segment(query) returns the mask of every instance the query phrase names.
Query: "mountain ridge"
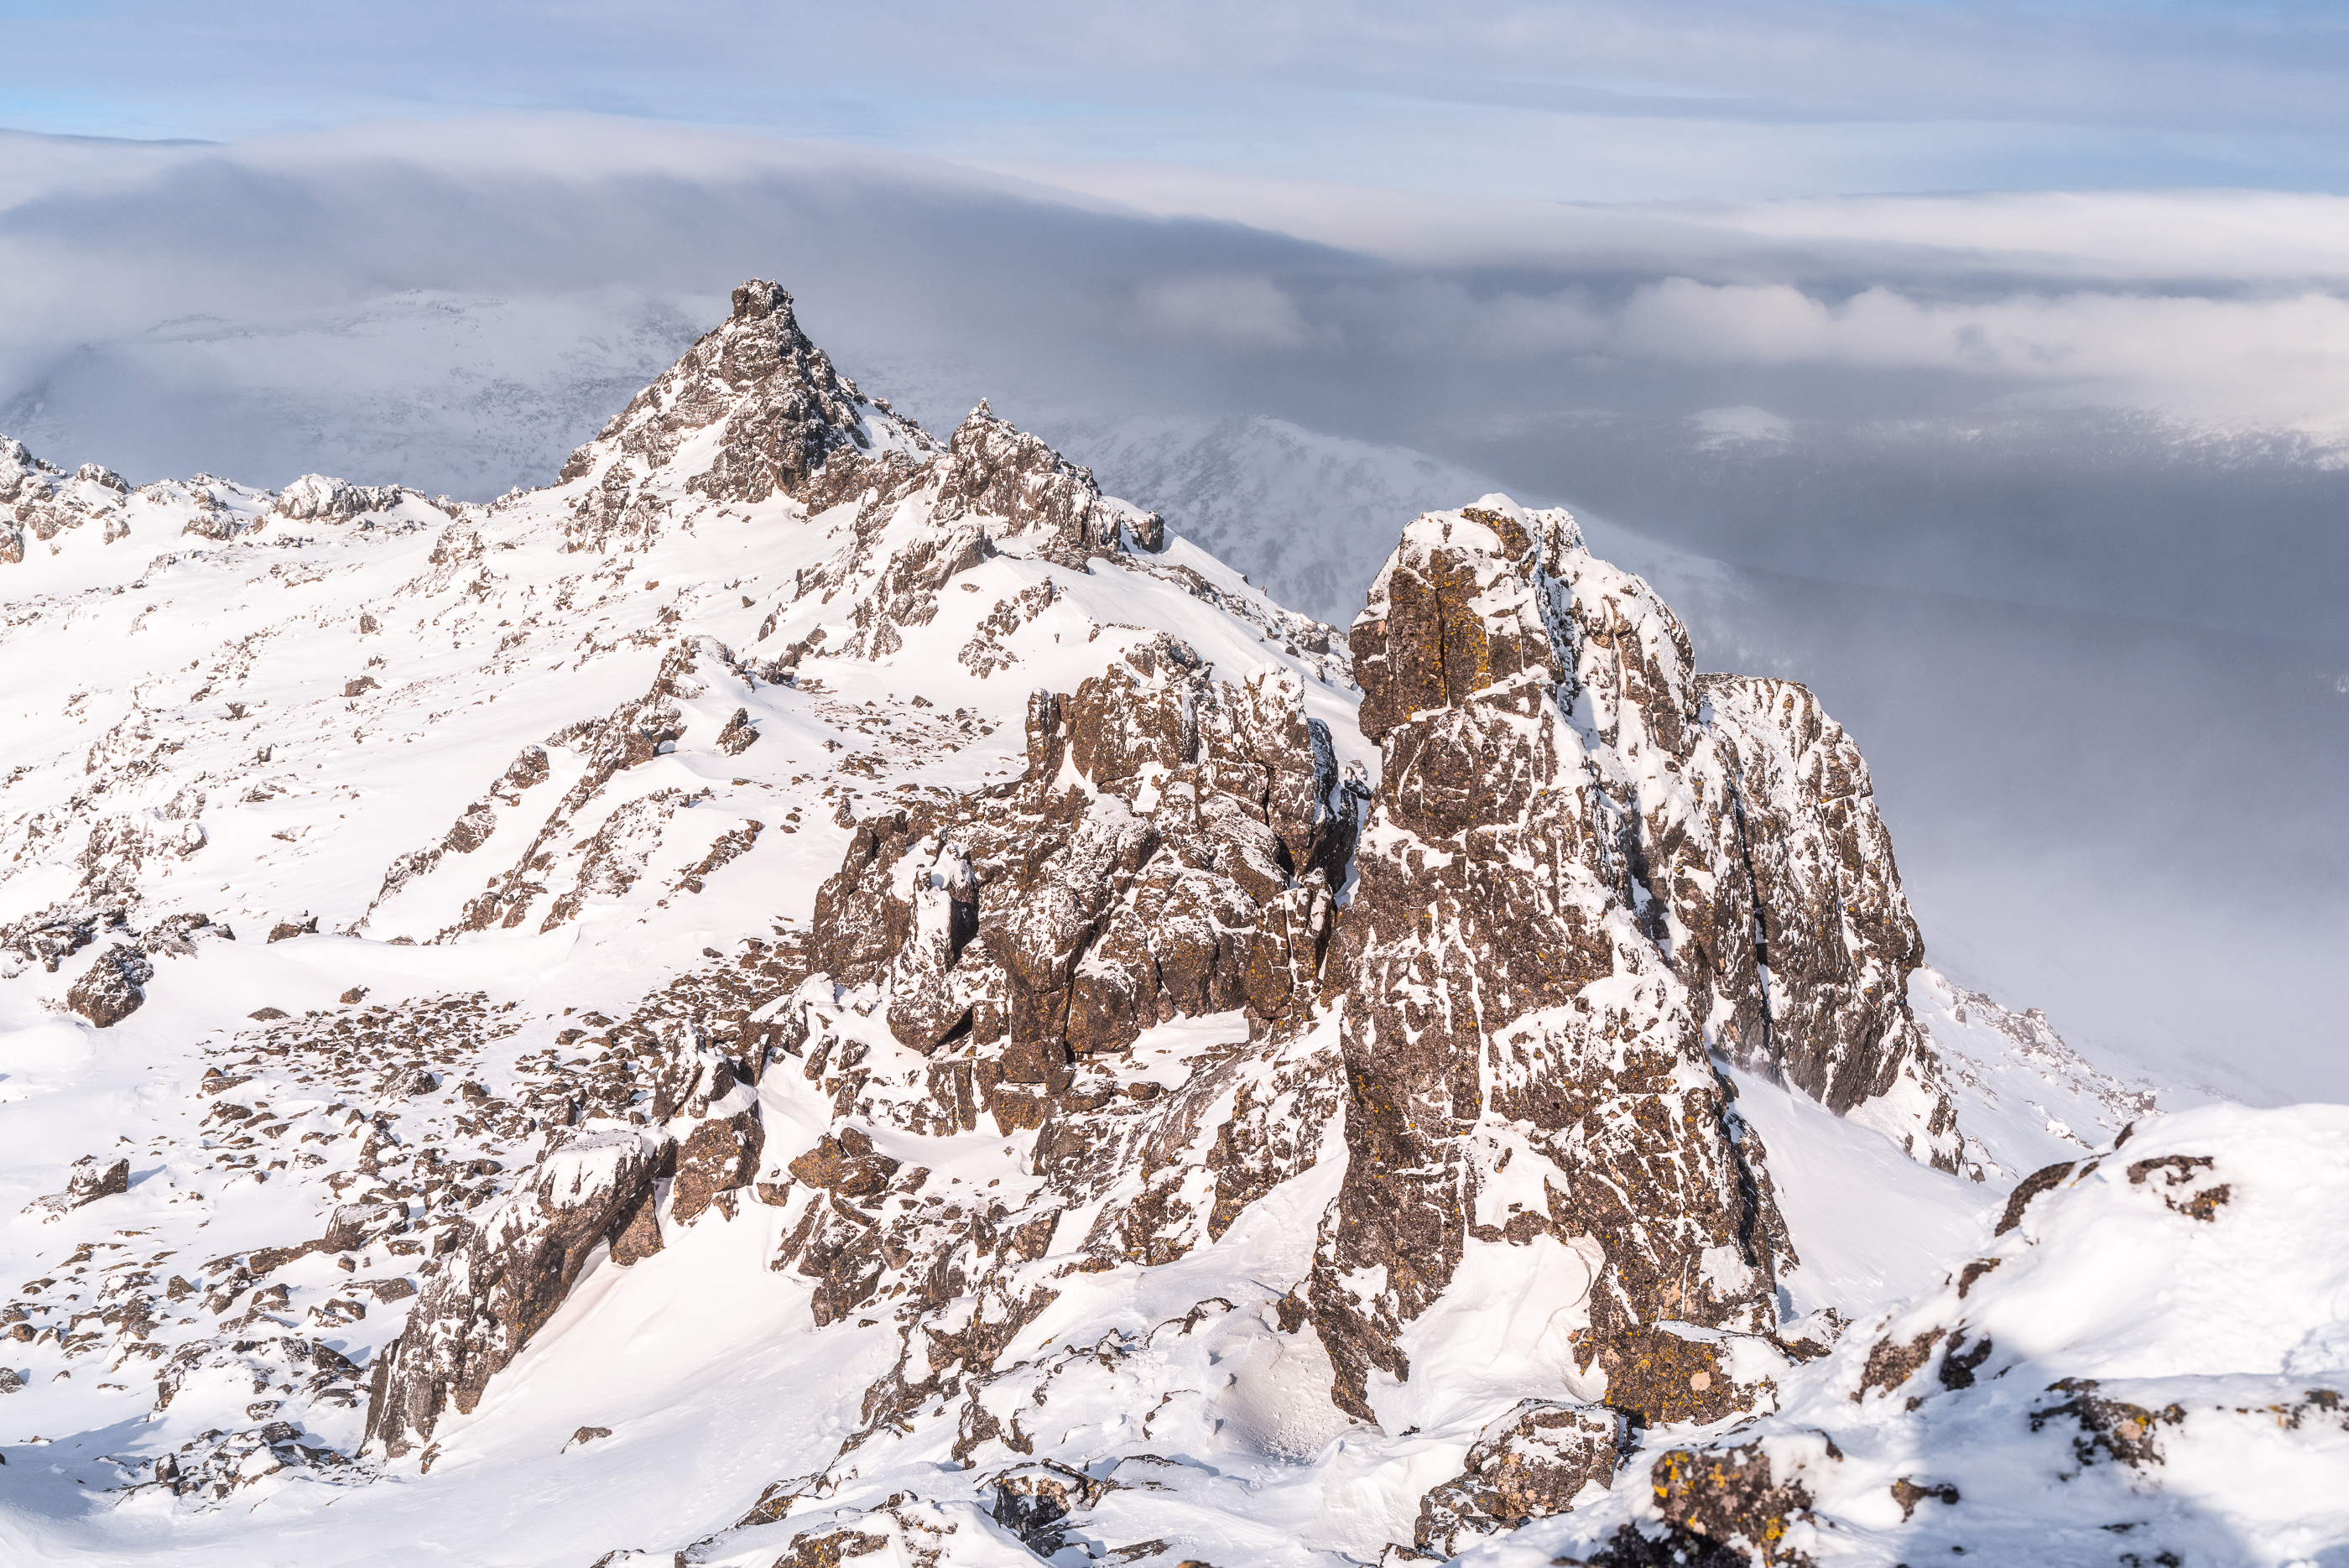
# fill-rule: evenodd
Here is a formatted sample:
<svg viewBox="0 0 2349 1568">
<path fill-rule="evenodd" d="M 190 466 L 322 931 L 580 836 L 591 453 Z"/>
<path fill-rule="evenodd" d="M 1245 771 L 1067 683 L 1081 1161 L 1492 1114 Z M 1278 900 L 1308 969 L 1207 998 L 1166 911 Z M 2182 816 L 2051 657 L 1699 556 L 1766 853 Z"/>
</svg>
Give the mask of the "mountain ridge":
<svg viewBox="0 0 2349 1568">
<path fill-rule="evenodd" d="M 1685 630 L 1645 582 L 1590 556 L 1571 516 L 1491 497 L 1413 520 L 1347 632 L 1290 612 L 982 403 L 943 441 L 861 393 L 799 329 L 787 292 L 761 281 L 540 490 L 475 506 L 313 477 L 274 493 L 212 479 L 140 489 L 5 450 L 12 640 L 81 689 L 30 716 L 66 749 L 8 775 L 8 1048 L 56 1142 L 110 1119 L 152 1128 L 118 1189 L 102 1158 L 13 1225 L 38 1285 L 8 1309 L 58 1374 L 9 1398 L 86 1424 L 74 1371 L 157 1368 L 157 1395 L 111 1540 L 181 1521 L 223 1551 L 230 1499 L 487 1497 L 523 1458 L 499 1435 L 591 1401 L 554 1374 L 616 1314 L 732 1347 L 705 1366 L 655 1326 L 770 1473 L 753 1481 L 703 1441 L 685 1495 L 610 1526 L 699 1540 L 652 1554 L 701 1562 L 1198 1560 L 1197 1550 L 1332 1562 L 1504 1548 L 1531 1521 L 1602 1532 L 1599 1562 L 1684 1549 L 1826 1562 L 1838 1528 L 1903 1551 L 1792 1413 L 1922 1375 L 1972 1413 L 1996 1374 L 1931 1297 L 1913 1340 L 1845 1334 L 1864 1298 L 1812 1264 L 1744 1101 L 1780 1096 L 1803 1148 L 1881 1138 L 1916 1210 L 1987 1227 L 2000 1179 L 2036 1169 L 2009 1210 L 2158 1200 L 2150 1220 L 2264 1246 L 2293 1202 L 2220 1114 L 2158 1122 L 2117 1194 L 2085 1185 L 2151 1105 L 2075 1060 L 2044 1024 L 1942 982 L 1924 962 L 1857 746 L 1791 681 L 1697 674 Z M 823 1419 L 811 1430 L 728 1405 L 706 1380 L 730 1362 L 786 1366 Z M 112 1241 L 60 1248 L 50 1227 L 96 1204 L 163 1252 L 92 1274 Z M 2108 1433 L 2135 1417 L 2085 1396 L 1969 1419 Z M 558 1457 L 595 1468 L 614 1424 L 584 1418 Z M 232 1250 L 155 1275 L 216 1222 Z M 166 548 L 125 581 L 115 545 Z M 1900 1518 L 1961 1488 L 1926 1476 Z M 2136 1476 L 2149 1451 L 2133 1436 L 2106 1449 Z M 2261 1125 L 2321 1137 L 2317 1112 Z"/>
</svg>

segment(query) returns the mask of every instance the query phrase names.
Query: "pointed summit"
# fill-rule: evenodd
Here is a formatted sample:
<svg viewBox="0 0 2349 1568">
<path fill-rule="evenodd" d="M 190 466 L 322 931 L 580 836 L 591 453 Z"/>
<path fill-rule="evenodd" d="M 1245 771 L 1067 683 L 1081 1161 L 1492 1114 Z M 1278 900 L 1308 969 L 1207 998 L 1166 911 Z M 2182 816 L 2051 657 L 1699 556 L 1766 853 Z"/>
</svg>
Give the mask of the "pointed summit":
<svg viewBox="0 0 2349 1568">
<path fill-rule="evenodd" d="M 618 535 L 640 535 L 686 495 L 750 504 L 785 496 L 814 513 L 864 494 L 887 507 L 925 488 L 935 488 L 937 522 L 988 517 L 989 534 L 1034 537 L 1035 546 L 1079 560 L 1091 554 L 1164 547 L 1164 526 L 1158 514 L 1103 497 L 1090 469 L 1070 463 L 1046 443 L 994 415 L 987 400 L 980 400 L 944 448 L 916 423 L 866 397 L 800 328 L 790 292 L 773 282 L 752 278 L 733 290 L 730 317 L 697 342 L 564 466 L 558 483 L 595 483 L 574 513 L 574 537 L 585 546 Z"/>
<path fill-rule="evenodd" d="M 620 523 L 644 481 L 729 501 L 756 504 L 780 493 L 819 509 L 873 484 L 895 479 L 936 449 L 916 423 L 874 406 L 799 327 L 789 291 L 768 280 L 751 279 L 733 290 L 730 317 L 701 338 L 564 464 L 558 483 L 597 476 L 595 513 L 605 524 Z"/>
<path fill-rule="evenodd" d="M 781 286 L 761 279 L 750 279 L 732 290 L 730 320 L 740 321 L 767 319 L 779 311 L 782 314 L 787 329 L 794 333 L 798 330 L 792 313 L 792 296 Z"/>
</svg>

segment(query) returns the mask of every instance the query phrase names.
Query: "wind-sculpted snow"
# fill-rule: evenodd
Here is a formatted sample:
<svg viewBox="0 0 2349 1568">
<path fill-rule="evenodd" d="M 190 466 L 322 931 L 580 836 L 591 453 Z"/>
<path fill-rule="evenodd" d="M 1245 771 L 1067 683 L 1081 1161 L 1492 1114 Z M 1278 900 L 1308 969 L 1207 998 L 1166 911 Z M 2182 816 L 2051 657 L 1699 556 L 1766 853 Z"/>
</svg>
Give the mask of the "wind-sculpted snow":
<svg viewBox="0 0 2349 1568">
<path fill-rule="evenodd" d="M 304 1555 L 326 1520 L 344 1560 L 531 1564 L 1109 1562 L 1335 1564 L 1548 1542 L 1617 1562 L 1828 1558 L 1835 1531 L 1886 1563 L 2027 1529 L 1992 1437 L 2033 1420 L 2116 1465 L 2157 1491 L 2185 1393 L 2139 1397 L 2122 1378 L 2240 1373 L 2218 1353 L 2140 1373 L 2067 1349 L 2050 1303 L 2127 1244 L 2139 1277 L 2218 1293 L 2200 1250 L 2305 1226 L 2278 1173 L 2315 1148 L 2309 1112 L 2167 1123 L 2048 1029 L 1927 970 L 1857 745 L 1795 685 L 1695 671 L 1681 626 L 1645 582 L 1588 555 L 1570 517 L 1493 497 L 1414 520 L 1349 635 L 1288 610 L 984 403 L 943 440 L 864 397 L 800 330 L 787 293 L 754 280 L 717 326 L 539 490 L 477 507 L 311 475 L 273 493 L 208 478 L 136 490 L 0 447 L 12 732 L 0 794 L 0 1199 L 16 1285 L 0 1313 L 0 1541 L 11 1560 L 243 1562 Z M 2104 1293 L 2099 1344 L 2157 1332 L 2160 1303 Z M 1998 1406 L 2006 1355 L 2078 1385 Z M 2340 1360 L 2313 1318 L 2274 1376 Z M 1990 1468 L 1910 1461 L 1948 1429 Z M 2287 1431 L 2317 1433 L 2327 1406 L 2275 1395 Z M 2303 1509 L 2292 1550 L 2317 1554 L 2344 1533 Z M 2303 1260 L 2274 1276 L 2304 1304 L 2329 1290 Z M 2088 1153 L 2136 1117 L 2125 1157 Z"/>
<path fill-rule="evenodd" d="M 2349 1263 L 2340 1241 L 2349 1182 L 2340 1154 L 2349 1110 L 2313 1106 L 2262 1112 L 2217 1107 L 2152 1120 L 2081 1159 L 2048 1168 L 2018 1188 L 1971 1257 L 1956 1259 L 1940 1289 L 1852 1326 L 1835 1351 L 1788 1387 L 1778 1412 L 1727 1436 L 1676 1445 L 1644 1464 L 1646 1485 L 1620 1483 L 1601 1510 L 1469 1558 L 1492 1568 L 1566 1559 L 1608 1564 L 1661 1563 L 1701 1536 L 1779 1563 L 1885 1563 L 1965 1556 L 2039 1564 L 2323 1563 L 2348 1534 L 2349 1328 L 2338 1314 Z"/>
</svg>

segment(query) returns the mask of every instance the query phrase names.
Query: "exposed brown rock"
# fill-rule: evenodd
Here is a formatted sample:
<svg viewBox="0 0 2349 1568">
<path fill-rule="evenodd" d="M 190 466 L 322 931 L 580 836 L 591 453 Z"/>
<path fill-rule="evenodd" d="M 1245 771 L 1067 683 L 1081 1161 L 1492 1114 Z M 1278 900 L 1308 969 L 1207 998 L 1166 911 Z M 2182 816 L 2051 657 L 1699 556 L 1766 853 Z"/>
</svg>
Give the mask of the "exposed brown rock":
<svg viewBox="0 0 2349 1568">
<path fill-rule="evenodd" d="M 139 942 L 141 949 L 150 956 L 189 957 L 198 953 L 198 941 L 210 940 L 234 940 L 234 932 L 227 925 L 217 923 L 202 912 L 182 912 L 151 923 Z"/>
<path fill-rule="evenodd" d="M 465 1223 L 457 1248 L 426 1265 L 420 1295 L 400 1336 L 379 1355 L 376 1366 L 366 1435 L 395 1458 L 429 1440 L 444 1407 L 471 1412 L 491 1376 L 509 1363 L 559 1305 L 592 1251 L 651 1193 L 657 1163 L 656 1142 L 626 1130 L 585 1136 L 551 1152 L 509 1198 L 479 1223 Z"/>
<path fill-rule="evenodd" d="M 1641 850 L 1641 825 L 1695 809 L 1687 777 L 1637 770 L 1692 748 L 1697 703 L 1686 676 L 1685 640 L 1661 605 L 1623 590 L 1620 605 L 1563 574 L 1599 576 L 1564 514 L 1470 511 L 1420 518 L 1381 575 L 1351 634 L 1366 733 L 1382 743 L 1382 775 L 1331 970 L 1344 986 L 1348 1168 L 1308 1293 L 1339 1376 L 1333 1397 L 1362 1417 L 1369 1373 L 1411 1376 L 1396 1337 L 1444 1292 L 1467 1244 L 1486 1162 L 1469 1138 L 1488 1114 L 1512 1122 L 1558 1174 L 1544 1180 L 1547 1210 L 1475 1244 L 1523 1244 L 1539 1234 L 1596 1239 L 1606 1257 L 1578 1356 L 1635 1366 L 1661 1343 L 1621 1337 L 1661 1318 L 1757 1334 L 1775 1327 L 1773 1251 L 1784 1230 L 1741 1149 L 1726 1089 L 1707 1057 L 1700 1008 L 1668 961 L 1657 860 Z M 1741 1400 L 1722 1377 L 1717 1399 Z"/>
<path fill-rule="evenodd" d="M 36 1199 L 25 1211 L 28 1213 L 45 1210 L 58 1215 L 106 1197 L 125 1192 L 129 1189 L 129 1160 L 126 1158 L 87 1156 L 73 1162 L 64 1191 Z"/>
<path fill-rule="evenodd" d="M 1930 1500 L 1952 1507 L 1961 1501 L 1961 1490 L 1953 1483 L 1920 1484 L 1903 1475 L 1891 1483 L 1890 1490 L 1895 1501 L 1901 1506 L 1903 1523 L 1911 1520 L 1918 1503 Z"/>
<path fill-rule="evenodd" d="M 885 1190 L 900 1166 L 896 1160 L 874 1152 L 869 1136 L 854 1127 L 843 1129 L 838 1137 L 827 1135 L 815 1148 L 792 1159 L 788 1168 L 794 1180 L 847 1198 L 868 1197 Z"/>
<path fill-rule="evenodd" d="M 102 929 L 120 923 L 121 914 L 78 906 L 56 906 L 0 929 L 0 950 L 14 953 L 20 961 L 39 963 L 47 972 L 56 973 L 63 960 L 89 944 Z"/>
<path fill-rule="evenodd" d="M 1898 878 L 1890 839 L 1875 805 L 1867 764 L 1850 738 L 1799 684 L 1764 678 L 1704 675 L 1693 684 L 1715 735 L 1729 792 L 1731 841 L 1710 857 L 1721 872 L 1709 890 L 1686 877 L 1673 889 L 1673 909 L 1695 936 L 1679 967 L 1692 987 L 1709 990 L 1735 1011 L 1721 1042 L 1740 1064 L 1771 1072 L 1839 1114 L 1911 1085 L 1908 1095 L 1929 1105 L 1910 1152 L 1939 1168 L 1956 1169 L 1955 1119 L 1935 1063 L 1906 999 L 1909 977 L 1924 961 L 1922 942 Z"/>
<path fill-rule="evenodd" d="M 671 1216 L 680 1223 L 690 1223 L 708 1209 L 719 1193 L 750 1186 L 757 1172 L 764 1138 L 756 1103 L 726 1116 L 713 1116 L 700 1122 L 678 1147 L 671 1199 Z"/>
<path fill-rule="evenodd" d="M 995 416 L 983 399 L 950 438 L 936 514 L 942 522 L 977 513 L 1008 519 L 1018 532 L 1041 532 L 1080 561 L 1085 552 L 1117 551 L 1128 542 L 1147 552 L 1163 548 L 1164 526 L 1156 514 L 1125 516 L 1103 503 L 1090 469 L 1070 464 L 1036 436 L 1019 431 Z"/>
<path fill-rule="evenodd" d="M 2069 1394 L 2067 1400 L 2045 1402 L 2032 1409 L 2029 1427 L 2035 1433 L 2055 1420 L 2069 1419 L 2078 1429 L 2072 1441 L 2075 1459 L 2084 1467 L 2106 1459 L 2136 1468 L 2166 1462 L 2156 1438 L 2160 1425 L 2178 1426 L 2185 1419 L 2185 1410 L 2176 1403 L 2157 1410 L 2096 1394 L 2097 1381 L 2091 1378 L 2064 1378 L 2050 1386 L 2048 1394 Z"/>
<path fill-rule="evenodd" d="M 2075 1162 L 2060 1162 L 2039 1169 L 2023 1180 L 2011 1194 L 1994 1231 L 1994 1234 L 2002 1234 L 2013 1229 L 2020 1223 L 2025 1210 L 2033 1199 L 2052 1189 L 2070 1176 L 2076 1167 Z"/>
<path fill-rule="evenodd" d="M 1333 921 L 1329 883 L 1352 843 L 1354 810 L 1324 732 L 1304 719 L 1294 676 L 1264 673 L 1237 687 L 1208 680 L 1188 649 L 1173 644 L 1134 655 L 1066 698 L 1040 692 L 1030 704 L 1028 774 L 1019 785 L 870 818 L 860 824 L 842 870 L 818 892 L 816 961 L 843 983 L 882 982 L 890 1026 L 903 1043 L 928 1054 L 966 1037 L 978 1053 L 971 1077 L 982 1109 L 1006 1128 L 1032 1125 L 1069 1085 L 1071 1055 L 1119 1050 L 1163 1019 L 1244 1008 L 1269 1019 L 1313 994 Z"/>
<path fill-rule="evenodd" d="M 1948 1331 L 1933 1326 L 1901 1343 L 1888 1336 L 1871 1347 L 1859 1386 L 1852 1397 L 1856 1403 L 1872 1390 L 1895 1391 L 1903 1385 L 1930 1359 L 1935 1347 Z"/>
<path fill-rule="evenodd" d="M 144 985 L 154 978 L 154 966 L 137 947 L 118 942 L 102 954 L 67 992 L 67 1004 L 99 1029 L 111 1027 L 136 1012 L 145 1002 Z"/>
<path fill-rule="evenodd" d="M 709 467 L 686 478 L 687 489 L 719 499 L 752 502 L 781 493 L 818 510 L 876 486 L 885 489 L 916 466 L 912 457 L 932 450 L 927 435 L 873 405 L 800 330 L 789 293 L 772 283 L 753 279 L 734 290 L 731 314 L 610 421 L 594 441 L 575 452 L 560 472 L 559 483 L 599 477 L 573 527 L 578 545 L 592 547 L 616 536 L 643 535 L 660 525 L 667 505 L 644 480 L 668 465 L 687 441 L 714 425 L 721 428 Z"/>
<path fill-rule="evenodd" d="M 1608 1372 L 1607 1404 L 1640 1426 L 1712 1422 L 1737 1413 L 1747 1407 L 1751 1392 L 1738 1386 L 1723 1366 L 1715 1345 L 1651 1325 L 1621 1329 L 1601 1343 L 1595 1360 Z"/>
<path fill-rule="evenodd" d="M 844 1561 L 880 1552 L 889 1545 L 888 1536 L 848 1529 L 835 1529 L 820 1533 L 812 1532 L 794 1536 L 788 1550 L 775 1560 L 774 1568 L 837 1568 Z"/>
<path fill-rule="evenodd" d="M 616 1224 L 612 1235 L 612 1255 L 615 1262 L 626 1268 L 664 1251 L 665 1241 L 659 1230 L 655 1195 L 649 1189 L 628 1206 Z"/>
<path fill-rule="evenodd" d="M 2127 1168 L 2131 1186 L 2147 1186 L 2159 1196 L 2169 1210 L 2203 1222 L 2214 1221 L 2218 1209 L 2231 1200 L 2231 1185 L 2212 1183 L 2205 1174 L 2214 1167 L 2212 1157 L 2174 1155 L 2135 1162 Z"/>
<path fill-rule="evenodd" d="M 1480 1537 L 1570 1510 L 1576 1496 L 1588 1481 L 1609 1486 L 1626 1435 L 1621 1417 L 1602 1408 L 1530 1399 L 1486 1428 L 1466 1456 L 1461 1475 L 1427 1492 L 1422 1501 L 1413 1540 L 1419 1548 L 1449 1557 L 1464 1550 Z"/>
<path fill-rule="evenodd" d="M 717 739 L 718 747 L 729 754 L 738 755 L 754 744 L 760 737 L 759 732 L 750 720 L 746 708 L 738 708 L 734 715 L 721 730 Z"/>
<path fill-rule="evenodd" d="M 1798 1568 L 1812 1562 L 1807 1555 L 1782 1544 L 1790 1526 L 1807 1518 L 1813 1497 L 1797 1478 L 1774 1481 L 1772 1459 L 1758 1443 L 1733 1449 L 1701 1450 L 1675 1449 L 1658 1457 L 1650 1472 L 1658 1509 L 1667 1521 L 1711 1542 L 1752 1552 L 1761 1563 Z"/>
</svg>

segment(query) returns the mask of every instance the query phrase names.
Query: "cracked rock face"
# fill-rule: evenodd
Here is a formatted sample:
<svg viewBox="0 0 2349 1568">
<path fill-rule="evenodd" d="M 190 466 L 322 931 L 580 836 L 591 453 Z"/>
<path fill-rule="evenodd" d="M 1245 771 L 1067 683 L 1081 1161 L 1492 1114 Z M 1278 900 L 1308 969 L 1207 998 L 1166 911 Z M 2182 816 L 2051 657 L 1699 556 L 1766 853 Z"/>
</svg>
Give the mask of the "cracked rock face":
<svg viewBox="0 0 2349 1568">
<path fill-rule="evenodd" d="M 1069 463 L 1040 439 L 994 416 L 984 399 L 950 438 L 947 462 L 938 493 L 938 516 L 943 522 L 974 513 L 1011 519 L 1019 533 L 1046 535 L 1053 545 L 1080 561 L 1084 554 L 1133 548 L 1154 552 L 1164 547 L 1164 524 L 1157 514 L 1118 508 L 1103 500 L 1090 469 Z"/>
<path fill-rule="evenodd" d="M 1296 677 L 1267 672 L 1237 685 L 1212 679 L 1170 639 L 1062 695 L 1039 691 L 1029 705 L 1027 775 L 1018 785 L 868 818 L 817 902 L 818 962 L 839 984 L 881 983 L 889 1027 L 902 1044 L 926 1055 L 966 1037 L 983 1053 L 974 1070 L 982 1108 L 1004 1128 L 1036 1125 L 1044 1100 L 1063 1091 L 1071 1056 L 1122 1050 L 1143 1030 L 1170 1019 L 1243 1009 L 1262 1023 L 1288 1014 L 1314 997 L 1333 919 L 1331 877 L 1341 876 L 1354 836 L 1355 798 L 1340 777 L 1326 728 L 1304 717 Z"/>
<path fill-rule="evenodd" d="M 1367 733 L 1382 744 L 1382 776 L 1357 859 L 1357 892 L 1342 923 L 1334 971 L 1344 978 L 1347 1171 L 1309 1289 L 1317 1325 L 1337 1368 L 1340 1405 L 1371 1417 L 1370 1379 L 1409 1380 L 1408 1329 L 1445 1294 L 1471 1249 L 1524 1250 L 1544 1240 L 1590 1277 L 1575 1355 L 1585 1370 L 1639 1326 L 1666 1319 L 1756 1334 L 1775 1326 L 1774 1274 L 1784 1230 L 1759 1176 L 1760 1147 L 1737 1123 L 1705 1048 L 1702 1006 L 1667 958 L 1668 907 L 1649 834 L 1698 815 L 1703 800 L 1678 763 L 1700 739 L 1682 637 L 1661 605 L 1600 576 L 1564 514 L 1469 509 L 1413 523 L 1351 631 Z"/>
<path fill-rule="evenodd" d="M 1909 1012 L 1906 986 L 1924 957 L 1858 750 L 1800 685 L 1761 678 L 1695 674 L 1685 630 L 1644 581 L 1588 555 L 1566 515 L 1473 508 L 1414 523 L 1351 633 L 1364 690 L 1363 731 L 1385 742 L 1398 815 L 1413 832 L 1475 846 L 1559 815 L 1557 792 L 1567 791 L 1584 868 L 1676 973 L 1701 1028 L 1733 1061 L 1782 1077 L 1841 1115 L 1869 1102 L 1870 1119 L 1938 1168 L 1956 1170 L 1961 1147 L 1940 1068 Z M 1555 741 L 1506 740 L 1499 713 L 1531 718 L 1547 695 L 1564 720 Z M 1591 938 L 1585 957 L 1604 966 L 1605 941 Z M 1441 709 L 1451 717 L 1411 722 L 1413 714 Z"/>
<path fill-rule="evenodd" d="M 1707 675 L 1695 681 L 1696 693 L 1717 734 L 1733 802 L 1730 825 L 1736 867 L 1750 873 L 1745 899 L 1715 898 L 1710 929 L 1720 936 L 1682 965 L 1692 985 L 1710 982 L 1722 1043 L 1740 1064 L 1775 1073 L 1840 1115 L 1878 1099 L 1909 1121 L 1903 1134 L 1914 1154 L 1942 1169 L 1956 1169 L 1958 1146 L 1947 1092 L 1906 999 L 1909 976 L 1923 961 L 1923 944 L 1899 881 L 1889 836 L 1875 807 L 1867 766 L 1855 743 L 1801 685 L 1765 678 Z M 1754 942 L 1728 940 L 1745 909 L 1752 910 Z M 1704 912 L 1691 909 L 1682 915 L 1693 928 Z"/>
</svg>

